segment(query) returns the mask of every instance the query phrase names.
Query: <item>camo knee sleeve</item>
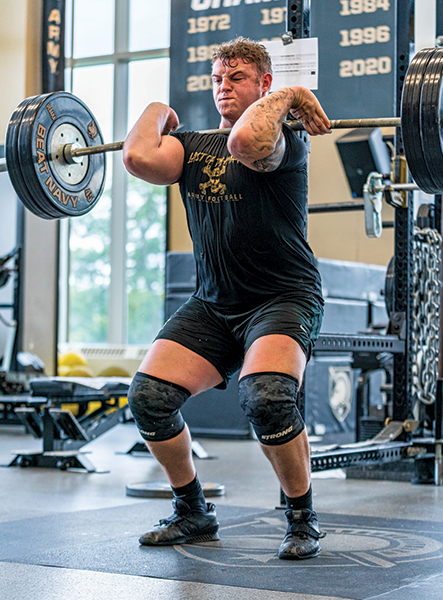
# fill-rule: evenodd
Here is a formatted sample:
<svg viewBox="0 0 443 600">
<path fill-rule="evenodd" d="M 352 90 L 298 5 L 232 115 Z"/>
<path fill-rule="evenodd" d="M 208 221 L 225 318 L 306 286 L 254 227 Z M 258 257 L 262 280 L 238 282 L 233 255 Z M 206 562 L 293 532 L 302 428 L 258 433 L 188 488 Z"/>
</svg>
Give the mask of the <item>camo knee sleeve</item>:
<svg viewBox="0 0 443 600">
<path fill-rule="evenodd" d="M 141 436 L 147 441 L 163 441 L 178 436 L 184 428 L 184 420 L 179 410 L 191 394 L 188 390 L 178 385 L 137 371 L 134 377 L 128 392 L 128 403 Z"/>
<path fill-rule="evenodd" d="M 288 442 L 298 436 L 304 430 L 304 423 L 296 404 L 296 400 L 299 386 L 298 380 L 292 376 L 280 373 L 266 372 L 249 374 L 239 380 L 239 397 L 241 406 L 254 429 L 259 441 L 265 445 L 281 445 Z"/>
</svg>

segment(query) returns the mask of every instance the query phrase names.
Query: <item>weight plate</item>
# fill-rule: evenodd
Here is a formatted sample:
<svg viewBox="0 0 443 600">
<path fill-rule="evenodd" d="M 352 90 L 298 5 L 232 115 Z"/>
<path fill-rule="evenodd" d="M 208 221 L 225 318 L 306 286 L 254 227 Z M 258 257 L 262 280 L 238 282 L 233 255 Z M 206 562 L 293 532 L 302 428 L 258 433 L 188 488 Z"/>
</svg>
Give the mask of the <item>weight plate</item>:
<svg viewBox="0 0 443 600">
<path fill-rule="evenodd" d="M 56 219 L 62 216 L 57 206 L 54 206 L 47 196 L 36 173 L 34 165 L 34 154 L 37 154 L 37 165 L 44 152 L 37 153 L 37 147 L 34 152 L 32 136 L 35 124 L 35 119 L 39 110 L 49 99 L 53 94 L 49 93 L 36 98 L 34 102 L 29 105 L 26 110 L 22 121 L 22 125 L 19 134 L 19 141 L 18 148 L 22 171 L 32 195 L 34 203 L 34 211 L 40 211 L 45 219 Z M 44 166 L 42 159 L 40 166 Z M 44 146 L 40 141 L 39 146 Z M 47 177 L 49 172 L 47 168 Z"/>
<path fill-rule="evenodd" d="M 29 103 L 35 99 L 35 97 L 31 97 L 22 101 L 13 112 L 9 122 L 6 134 L 5 147 L 6 161 L 10 180 L 18 197 L 25 207 L 35 213 L 32 197 L 25 181 L 21 168 L 19 159 L 17 146 L 19 129 L 21 125 L 24 112 Z M 38 212 L 37 216 L 43 217 L 42 212 Z"/>
<path fill-rule="evenodd" d="M 440 191 L 443 190 L 443 154 L 441 124 L 441 119 L 443 96 L 442 92 L 443 72 L 443 49 L 436 49 L 427 66 L 423 82 L 420 106 L 420 123 L 422 139 L 422 148 L 428 170 L 432 178 L 438 186 Z"/>
<path fill-rule="evenodd" d="M 39 96 L 35 96 L 32 101 L 28 104 L 24 112 L 18 133 L 17 148 L 21 171 L 27 187 L 30 193 L 30 204 L 28 208 L 35 214 L 40 217 L 49 220 L 55 218 L 53 213 L 47 205 L 46 198 L 43 194 L 41 188 L 35 180 L 35 175 L 32 163 L 30 132 L 36 112 L 50 94 L 44 94 Z"/>
<path fill-rule="evenodd" d="M 406 158 L 411 175 L 418 186 L 424 191 L 431 193 L 437 193 L 439 188 L 433 179 L 428 169 L 423 152 L 420 118 L 420 103 L 423 80 L 427 65 L 435 51 L 430 51 L 427 49 L 418 52 L 412 60 L 409 67 L 405 78 L 402 96 L 401 111 L 401 122 L 402 134 Z"/>
<path fill-rule="evenodd" d="M 101 153 L 84 158 L 78 164 L 68 165 L 64 159 L 63 148 L 64 144 L 62 140 L 66 137 L 67 143 L 75 142 L 82 146 L 100 145 L 104 143 L 101 133 L 94 116 L 81 100 L 68 92 L 57 92 L 48 95 L 38 104 L 28 106 L 23 117 L 24 124 L 19 132 L 19 154 L 24 175 L 29 177 L 29 186 L 34 192 L 34 199 L 38 200 L 39 207 L 52 218 L 61 218 L 71 216 L 79 216 L 87 213 L 94 207 L 103 192 L 106 172 L 105 165 L 105 154 Z"/>
<path fill-rule="evenodd" d="M 159 498 L 173 498 L 173 493 L 168 482 L 154 481 L 152 482 L 140 483 L 136 483 L 126 486 L 126 495 L 136 497 Z M 217 483 L 208 483 L 202 482 L 201 484 L 205 497 L 217 497 L 225 494 L 225 486 Z"/>
</svg>

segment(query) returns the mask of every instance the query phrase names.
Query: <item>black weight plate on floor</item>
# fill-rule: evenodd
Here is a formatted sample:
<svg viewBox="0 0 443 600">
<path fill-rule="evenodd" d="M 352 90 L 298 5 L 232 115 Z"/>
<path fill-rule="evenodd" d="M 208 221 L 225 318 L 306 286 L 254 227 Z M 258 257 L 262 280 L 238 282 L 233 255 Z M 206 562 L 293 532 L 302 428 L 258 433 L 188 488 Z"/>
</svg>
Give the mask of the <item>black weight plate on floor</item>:
<svg viewBox="0 0 443 600">
<path fill-rule="evenodd" d="M 443 152 L 442 143 L 441 120 L 443 97 L 442 89 L 443 79 L 443 49 L 438 48 L 435 52 L 432 57 L 427 66 L 422 87 L 422 94 L 420 106 L 420 117 L 422 137 L 422 146 L 423 152 L 427 166 L 432 178 L 442 191 L 443 189 Z"/>
<path fill-rule="evenodd" d="M 131 484 L 126 486 L 126 496 L 153 498 L 173 498 L 173 494 L 169 482 L 153 481 L 154 482 L 138 483 Z M 202 482 L 201 484 L 205 497 L 217 497 L 225 495 L 225 486 L 217 483 L 208 483 Z"/>
<path fill-rule="evenodd" d="M 82 101 L 68 92 L 57 92 L 48 95 L 38 106 L 28 107 L 24 117 L 27 126 L 23 130 L 22 140 L 19 136 L 19 155 L 23 162 L 22 170 L 29 176 L 30 186 L 35 192 L 34 198 L 38 200 L 41 208 L 53 218 L 83 215 L 90 211 L 99 199 L 104 189 L 106 170 L 104 153 L 90 156 L 86 159 L 87 168 L 82 179 L 74 184 L 69 182 L 68 176 L 63 177 L 55 166 L 55 158 L 51 154 L 51 150 L 54 133 L 68 128 L 77 130 L 88 146 L 104 144 L 103 138 L 94 116 Z"/>
<path fill-rule="evenodd" d="M 23 205 L 30 210 L 34 209 L 32 197 L 24 179 L 20 164 L 17 145 L 18 141 L 18 135 L 24 112 L 29 103 L 35 99 L 35 97 L 31 97 L 22 101 L 17 107 L 12 114 L 9 122 L 6 134 L 5 147 L 6 162 L 7 164 L 9 177 L 16 193 Z M 42 216 L 40 213 L 38 216 Z"/>
<path fill-rule="evenodd" d="M 30 201 L 29 210 L 41 218 L 48 220 L 55 218 L 52 212 L 46 205 L 46 199 L 38 185 L 36 185 L 33 165 L 32 146 L 31 148 L 30 134 L 37 111 L 46 100 L 50 94 L 43 94 L 34 98 L 27 106 L 24 112 L 20 128 L 18 134 L 17 148 L 21 171 L 27 187 L 30 193 Z"/>
<path fill-rule="evenodd" d="M 402 134 L 406 158 L 411 175 L 418 186 L 424 191 L 431 193 L 437 193 L 438 187 L 428 170 L 423 152 L 420 122 L 420 103 L 423 80 L 427 65 L 434 53 L 434 50 L 420 50 L 412 59 L 405 78 L 402 97 L 401 110 L 401 120 Z"/>
</svg>

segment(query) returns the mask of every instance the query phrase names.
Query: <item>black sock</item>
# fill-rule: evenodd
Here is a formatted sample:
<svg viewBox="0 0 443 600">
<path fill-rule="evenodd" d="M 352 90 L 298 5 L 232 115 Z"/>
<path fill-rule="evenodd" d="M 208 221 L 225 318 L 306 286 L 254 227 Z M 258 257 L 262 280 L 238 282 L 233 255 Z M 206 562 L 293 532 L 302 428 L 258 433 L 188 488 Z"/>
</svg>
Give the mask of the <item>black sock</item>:
<svg viewBox="0 0 443 600">
<path fill-rule="evenodd" d="M 308 509 L 313 510 L 312 499 L 312 488 L 310 485 L 308 492 L 301 496 L 295 498 L 291 498 L 285 495 L 286 507 L 293 510 Z"/>
<path fill-rule="evenodd" d="M 197 476 L 187 485 L 176 488 L 171 486 L 173 491 L 174 497 L 179 498 L 185 502 L 193 509 L 203 510 L 206 511 L 207 509 L 206 501 L 204 496 L 203 491 Z"/>
</svg>

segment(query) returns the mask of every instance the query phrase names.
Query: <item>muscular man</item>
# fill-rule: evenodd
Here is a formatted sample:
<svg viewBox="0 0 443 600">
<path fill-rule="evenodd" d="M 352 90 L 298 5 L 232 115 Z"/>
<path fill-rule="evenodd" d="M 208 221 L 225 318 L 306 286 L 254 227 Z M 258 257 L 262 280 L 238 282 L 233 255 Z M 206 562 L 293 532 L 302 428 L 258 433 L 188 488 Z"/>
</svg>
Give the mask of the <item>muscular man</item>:
<svg viewBox="0 0 443 600">
<path fill-rule="evenodd" d="M 307 153 L 304 142 L 284 122 L 288 113 L 299 119 L 310 135 L 330 133 L 330 123 L 314 94 L 301 86 L 287 87 L 269 94 L 272 80 L 271 60 L 264 46 L 242 37 L 220 45 L 212 57 L 213 98 L 221 117 L 220 128 L 233 128 L 229 134 L 174 133 L 180 121 L 172 108 L 160 103 L 149 104 L 124 142 L 124 162 L 128 172 L 151 183 L 165 185 L 178 182 L 186 210 L 197 269 L 196 291 L 190 299 L 170 318 L 156 338 L 132 382 L 128 399 L 136 424 L 151 453 L 163 467 L 174 493 L 174 514 L 140 537 L 140 543 L 151 546 L 217 540 L 218 525 L 214 505 L 206 502 L 193 464 L 190 434 L 179 410 L 187 398 L 213 387 L 223 387 L 239 368 L 239 400 L 255 431 L 261 447 L 273 467 L 286 497 L 288 529 L 277 555 L 283 559 L 307 559 L 319 554 L 321 534 L 312 504 L 309 448 L 305 427 L 296 405 L 298 389 L 320 328 L 323 310 L 320 279 L 313 254 L 306 240 Z"/>
</svg>

